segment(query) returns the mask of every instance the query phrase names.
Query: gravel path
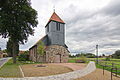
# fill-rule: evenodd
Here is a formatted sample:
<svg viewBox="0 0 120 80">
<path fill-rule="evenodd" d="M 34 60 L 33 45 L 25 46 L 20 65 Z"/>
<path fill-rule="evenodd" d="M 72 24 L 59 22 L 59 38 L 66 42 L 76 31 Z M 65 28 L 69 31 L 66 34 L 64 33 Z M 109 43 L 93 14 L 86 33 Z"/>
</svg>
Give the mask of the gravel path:
<svg viewBox="0 0 120 80">
<path fill-rule="evenodd" d="M 79 70 L 84 68 L 88 65 L 87 64 L 81 63 L 51 63 L 49 64 L 60 65 L 65 66 L 70 68 L 75 71 L 75 70 Z"/>
<path fill-rule="evenodd" d="M 62 74 L 74 71 L 72 69 L 65 66 L 53 64 L 43 64 L 41 65 L 46 67 L 37 67 L 39 65 L 40 66 L 41 64 L 27 64 L 25 65 L 21 65 L 21 68 L 23 72 L 25 78 L 26 77 L 39 77 L 48 76 L 52 75 L 50 76 L 55 75 Z"/>
<path fill-rule="evenodd" d="M 1 58 L 0 61 L 0 66 L 1 68 L 3 64 L 8 61 L 9 58 Z"/>
<path fill-rule="evenodd" d="M 111 80 L 111 73 L 109 71 L 105 71 L 105 74 L 103 76 L 103 70 L 101 69 L 96 69 L 95 71 L 81 78 L 77 79 L 74 80 Z M 120 78 L 118 77 L 113 76 L 113 80 L 120 80 Z"/>
</svg>

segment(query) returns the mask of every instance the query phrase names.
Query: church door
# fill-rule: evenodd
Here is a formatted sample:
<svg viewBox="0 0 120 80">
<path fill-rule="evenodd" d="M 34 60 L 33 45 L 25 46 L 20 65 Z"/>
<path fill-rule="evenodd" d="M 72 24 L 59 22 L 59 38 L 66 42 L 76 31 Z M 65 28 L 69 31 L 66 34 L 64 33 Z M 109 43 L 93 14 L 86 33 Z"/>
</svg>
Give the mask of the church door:
<svg viewBox="0 0 120 80">
<path fill-rule="evenodd" d="M 55 54 L 55 61 L 53 62 L 57 63 L 60 63 L 61 61 L 61 57 L 58 53 L 56 56 Z"/>
</svg>

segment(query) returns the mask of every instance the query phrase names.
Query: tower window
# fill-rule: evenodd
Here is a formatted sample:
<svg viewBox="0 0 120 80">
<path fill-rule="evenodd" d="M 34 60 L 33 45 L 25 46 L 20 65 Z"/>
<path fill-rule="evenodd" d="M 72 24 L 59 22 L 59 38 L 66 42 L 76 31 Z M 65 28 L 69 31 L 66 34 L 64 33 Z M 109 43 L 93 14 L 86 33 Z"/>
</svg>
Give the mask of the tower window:
<svg viewBox="0 0 120 80">
<path fill-rule="evenodd" d="M 56 30 L 59 31 L 60 31 L 60 23 L 56 22 Z"/>
</svg>

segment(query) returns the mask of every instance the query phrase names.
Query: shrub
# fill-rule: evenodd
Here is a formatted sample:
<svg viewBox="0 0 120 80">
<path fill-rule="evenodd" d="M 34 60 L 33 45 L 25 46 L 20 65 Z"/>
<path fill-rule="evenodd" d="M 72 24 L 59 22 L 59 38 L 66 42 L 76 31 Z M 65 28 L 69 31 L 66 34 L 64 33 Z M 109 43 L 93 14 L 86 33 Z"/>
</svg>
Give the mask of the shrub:
<svg viewBox="0 0 120 80">
<path fill-rule="evenodd" d="M 21 61 L 28 61 L 29 60 L 29 56 L 28 53 L 22 53 L 24 54 L 20 54 L 18 57 L 18 60 Z"/>
<path fill-rule="evenodd" d="M 79 60 L 78 58 L 76 61 L 76 63 L 84 63 L 88 60 L 87 59 L 85 56 L 81 56 Z"/>
<path fill-rule="evenodd" d="M 105 60 L 106 61 L 110 61 L 110 57 L 106 57 Z"/>
</svg>

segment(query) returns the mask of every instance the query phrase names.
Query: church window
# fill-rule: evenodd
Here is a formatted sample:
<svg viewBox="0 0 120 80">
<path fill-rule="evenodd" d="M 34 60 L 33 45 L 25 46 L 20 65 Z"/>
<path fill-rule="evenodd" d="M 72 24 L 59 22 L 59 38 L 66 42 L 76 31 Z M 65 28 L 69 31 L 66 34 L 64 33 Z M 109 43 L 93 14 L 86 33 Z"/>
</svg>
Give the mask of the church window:
<svg viewBox="0 0 120 80">
<path fill-rule="evenodd" d="M 60 31 L 60 23 L 56 22 L 56 30 L 59 31 Z"/>
</svg>

